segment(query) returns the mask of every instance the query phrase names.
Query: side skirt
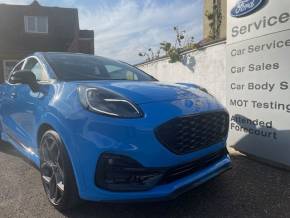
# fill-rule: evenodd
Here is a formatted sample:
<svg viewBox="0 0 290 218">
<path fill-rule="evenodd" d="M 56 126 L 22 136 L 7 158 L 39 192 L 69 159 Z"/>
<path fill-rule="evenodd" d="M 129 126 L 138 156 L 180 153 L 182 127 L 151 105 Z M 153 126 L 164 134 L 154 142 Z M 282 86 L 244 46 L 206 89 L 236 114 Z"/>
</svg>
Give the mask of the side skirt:
<svg viewBox="0 0 290 218">
<path fill-rule="evenodd" d="M 13 136 L 11 134 L 5 133 L 2 132 L 2 137 L 1 137 L 3 141 L 6 141 L 13 145 L 16 149 L 28 159 L 34 163 L 38 169 L 40 166 L 40 160 L 39 155 L 34 152 L 29 146 L 25 145 Z"/>
</svg>

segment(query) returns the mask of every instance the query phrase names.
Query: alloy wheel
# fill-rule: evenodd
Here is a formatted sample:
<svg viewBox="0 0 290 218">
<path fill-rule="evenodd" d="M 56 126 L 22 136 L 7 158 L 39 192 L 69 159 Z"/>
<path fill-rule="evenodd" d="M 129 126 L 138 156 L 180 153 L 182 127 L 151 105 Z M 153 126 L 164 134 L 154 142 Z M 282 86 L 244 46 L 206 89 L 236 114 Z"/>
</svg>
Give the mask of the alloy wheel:
<svg viewBox="0 0 290 218">
<path fill-rule="evenodd" d="M 54 205 L 59 205 L 62 200 L 64 196 L 64 188 L 65 190 L 64 181 L 64 166 L 59 141 L 51 135 L 46 135 L 42 140 L 41 144 L 42 148 L 41 175 L 45 191 L 50 201 Z"/>
</svg>

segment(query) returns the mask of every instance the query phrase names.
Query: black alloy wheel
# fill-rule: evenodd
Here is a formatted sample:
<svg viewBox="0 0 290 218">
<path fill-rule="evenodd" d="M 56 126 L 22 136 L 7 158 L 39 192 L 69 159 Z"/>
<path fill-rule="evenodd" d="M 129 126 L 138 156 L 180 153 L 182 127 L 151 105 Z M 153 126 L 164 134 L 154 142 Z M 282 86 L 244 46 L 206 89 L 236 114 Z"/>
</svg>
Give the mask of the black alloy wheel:
<svg viewBox="0 0 290 218">
<path fill-rule="evenodd" d="M 79 198 L 76 184 L 75 179 L 70 160 L 68 156 L 64 145 L 57 132 L 51 130 L 47 130 L 43 135 L 40 144 L 40 152 L 41 164 L 40 169 L 43 186 L 48 199 L 53 206 L 59 210 L 62 211 L 69 209 L 73 207 L 79 203 Z"/>
</svg>

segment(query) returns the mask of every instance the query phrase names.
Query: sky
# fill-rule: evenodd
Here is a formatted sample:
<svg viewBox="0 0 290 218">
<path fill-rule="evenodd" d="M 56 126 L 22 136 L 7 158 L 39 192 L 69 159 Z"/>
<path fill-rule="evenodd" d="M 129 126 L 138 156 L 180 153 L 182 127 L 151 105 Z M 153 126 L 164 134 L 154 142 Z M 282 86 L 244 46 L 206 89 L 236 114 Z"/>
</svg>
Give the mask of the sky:
<svg viewBox="0 0 290 218">
<path fill-rule="evenodd" d="M 79 14 L 80 29 L 92 29 L 95 33 L 95 54 L 98 55 L 124 61 L 134 64 L 144 61 L 144 57 L 139 57 L 137 53 L 147 51 L 149 47 L 156 51 L 159 49 L 160 42 L 166 41 L 173 42 L 175 38 L 173 27 L 177 26 L 182 30 L 186 30 L 188 37 L 194 36 L 196 41 L 202 40 L 202 32 L 203 0 L 39 0 L 40 4 L 46 6 L 53 6 L 78 8 Z M 0 0 L 0 3 L 15 4 L 30 4 L 33 0 Z"/>
</svg>

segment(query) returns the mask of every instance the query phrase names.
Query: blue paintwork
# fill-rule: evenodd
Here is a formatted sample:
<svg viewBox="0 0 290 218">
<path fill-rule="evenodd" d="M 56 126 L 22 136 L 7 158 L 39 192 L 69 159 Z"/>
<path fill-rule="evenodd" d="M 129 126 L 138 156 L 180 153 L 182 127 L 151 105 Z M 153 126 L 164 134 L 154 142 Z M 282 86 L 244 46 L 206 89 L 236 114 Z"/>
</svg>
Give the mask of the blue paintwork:
<svg viewBox="0 0 290 218">
<path fill-rule="evenodd" d="M 156 187 L 148 191 L 124 193 L 109 192 L 96 187 L 94 181 L 96 166 L 100 154 L 107 152 L 126 155 L 136 160 L 146 167 L 168 167 L 186 163 L 221 149 L 226 145 L 226 141 L 186 155 L 177 155 L 171 152 L 158 142 L 154 134 L 154 129 L 161 124 L 175 117 L 190 114 L 219 110 L 225 110 L 221 104 L 213 97 L 200 90 L 197 86 L 188 84 L 168 84 L 157 82 L 96 81 L 59 82 L 55 81 L 49 84 L 40 85 L 40 92 L 33 93 L 27 85 L 11 85 L 7 83 L 0 85 L 0 128 L 2 139 L 8 141 L 16 147 L 20 152 L 31 160 L 39 167 L 39 158 L 37 137 L 39 128 L 44 124 L 49 124 L 59 133 L 67 149 L 74 171 L 80 196 L 83 199 L 97 201 L 134 200 L 165 197 L 182 187 L 189 184 L 198 185 L 217 175 L 230 167 L 230 159 L 227 155 L 218 163 L 172 183 Z M 77 91 L 78 85 L 83 85 L 107 88 L 123 95 L 140 107 L 144 113 L 144 117 L 136 119 L 123 119 L 104 116 L 88 111 L 81 105 Z M 54 77 L 54 73 L 43 57 L 41 53 L 34 54 L 42 61 L 51 77 Z M 202 106 L 194 104 L 197 99 L 203 102 Z M 15 98 L 10 97 L 12 92 L 18 93 Z"/>
<path fill-rule="evenodd" d="M 266 0 L 239 0 L 235 6 L 231 11 L 231 15 L 234 17 L 240 17 L 244 16 L 249 15 L 255 11 L 261 6 L 262 6 L 265 1 Z"/>
</svg>

